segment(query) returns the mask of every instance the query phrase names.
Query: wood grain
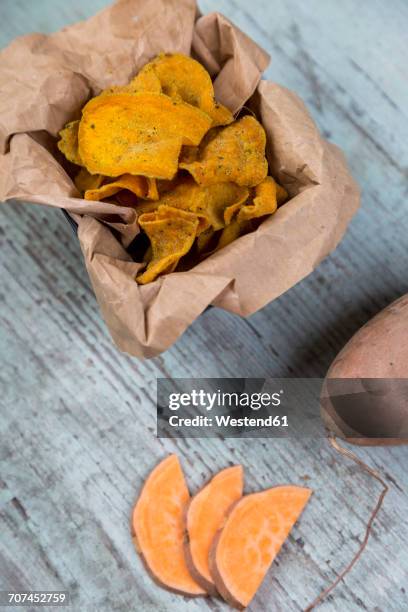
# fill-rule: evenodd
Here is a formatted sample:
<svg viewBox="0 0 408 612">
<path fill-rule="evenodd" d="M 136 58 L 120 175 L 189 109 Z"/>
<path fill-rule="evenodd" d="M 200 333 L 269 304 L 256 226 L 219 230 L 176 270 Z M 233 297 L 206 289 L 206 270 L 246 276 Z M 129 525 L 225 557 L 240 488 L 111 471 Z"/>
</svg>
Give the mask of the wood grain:
<svg viewBox="0 0 408 612">
<path fill-rule="evenodd" d="M 1 436 L 0 455 L 0 589 L 68 589 L 76 610 L 151 610 L 175 612 L 227 608 L 217 601 L 190 601 L 158 590 L 143 570 L 131 543 L 128 525 L 132 504 L 148 471 L 168 452 L 179 452 L 193 492 L 215 471 L 237 461 L 246 465 L 246 490 L 251 491 L 281 482 L 304 483 L 316 490 L 312 502 L 290 537 L 251 607 L 255 611 L 287 612 L 303 609 L 348 561 L 359 544 L 379 487 L 356 467 L 337 457 L 324 441 L 224 440 L 157 440 L 155 433 L 155 386 L 157 376 L 197 377 L 323 376 L 336 353 L 365 321 L 408 289 L 407 241 L 408 93 L 406 68 L 408 4 L 404 0 L 380 1 L 263 0 L 203 0 L 201 11 L 221 10 L 271 53 L 273 60 L 266 76 L 300 93 L 326 137 L 342 147 L 363 190 L 363 205 L 342 244 L 311 276 L 246 321 L 214 308 L 202 315 L 173 348 L 157 359 L 142 363 L 116 351 L 101 319 L 73 232 L 59 211 L 15 203 L 1 204 L 0 369 Z M 363 559 L 320 608 L 332 612 L 408 610 L 407 448 L 359 449 L 359 455 L 386 476 L 390 490 Z M 0 46 L 5 46 L 16 36 L 33 31 L 49 32 L 88 16 L 107 4 L 106 0 L 0 0 Z"/>
</svg>

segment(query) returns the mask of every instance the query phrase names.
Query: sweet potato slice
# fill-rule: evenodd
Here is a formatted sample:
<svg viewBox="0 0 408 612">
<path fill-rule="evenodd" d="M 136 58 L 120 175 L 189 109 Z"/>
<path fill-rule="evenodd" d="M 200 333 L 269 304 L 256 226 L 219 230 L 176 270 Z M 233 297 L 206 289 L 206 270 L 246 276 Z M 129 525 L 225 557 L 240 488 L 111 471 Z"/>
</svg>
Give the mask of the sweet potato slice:
<svg viewBox="0 0 408 612">
<path fill-rule="evenodd" d="M 223 470 L 214 476 L 211 481 L 194 496 L 189 504 L 186 516 L 186 534 L 185 551 L 188 568 L 195 579 L 209 594 L 216 595 L 217 591 L 209 569 L 209 555 L 212 543 L 217 532 L 223 523 L 231 506 L 242 497 L 243 485 L 243 466 L 237 465 Z"/>
<path fill-rule="evenodd" d="M 279 486 L 257 493 L 245 496 L 232 508 L 223 528 L 215 538 L 210 554 L 210 571 L 218 591 L 230 605 L 238 609 L 245 609 L 252 600 L 291 529 L 304 508 L 312 492 L 309 489 L 295 486 Z"/>
<path fill-rule="evenodd" d="M 205 591 L 195 582 L 188 570 L 183 551 L 184 521 L 184 516 L 190 496 L 180 464 L 176 455 L 170 455 L 157 466 L 151 473 L 145 483 L 139 498 L 134 508 L 132 518 L 132 535 L 137 550 L 141 556 L 150 574 L 157 584 L 173 592 L 191 596 L 205 595 Z"/>
</svg>

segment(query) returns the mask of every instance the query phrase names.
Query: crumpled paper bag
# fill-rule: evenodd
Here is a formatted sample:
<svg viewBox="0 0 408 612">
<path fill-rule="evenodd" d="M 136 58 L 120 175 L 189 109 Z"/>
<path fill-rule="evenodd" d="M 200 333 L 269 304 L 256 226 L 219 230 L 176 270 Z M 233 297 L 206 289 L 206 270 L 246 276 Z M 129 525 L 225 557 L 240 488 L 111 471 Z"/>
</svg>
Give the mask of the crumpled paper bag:
<svg viewBox="0 0 408 612">
<path fill-rule="evenodd" d="M 284 292 L 311 272 L 338 244 L 359 204 L 359 191 L 338 148 L 323 140 L 301 100 L 293 93 L 273 83 L 260 80 L 270 58 L 260 47 L 220 14 L 199 15 L 195 0 L 120 0 L 90 19 L 51 35 L 35 34 L 18 38 L 0 54 L 0 201 L 20 200 L 67 209 L 78 224 L 78 235 L 88 272 L 104 318 L 119 349 L 139 357 L 150 358 L 169 348 L 207 306 L 214 305 L 243 316 L 250 315 Z M 139 232 L 135 210 L 109 203 L 86 202 L 80 198 L 70 175 L 71 169 L 56 149 L 56 136 L 66 123 L 79 117 L 81 108 L 89 98 L 108 86 L 125 84 L 144 64 L 161 51 L 192 54 L 213 76 L 217 100 L 237 112 L 245 105 L 255 111 L 267 133 L 269 162 L 272 175 L 289 191 L 291 199 L 254 232 L 241 238 L 188 271 L 169 274 L 146 286 L 139 286 L 134 280 L 142 264 L 134 263 L 125 249 Z"/>
</svg>

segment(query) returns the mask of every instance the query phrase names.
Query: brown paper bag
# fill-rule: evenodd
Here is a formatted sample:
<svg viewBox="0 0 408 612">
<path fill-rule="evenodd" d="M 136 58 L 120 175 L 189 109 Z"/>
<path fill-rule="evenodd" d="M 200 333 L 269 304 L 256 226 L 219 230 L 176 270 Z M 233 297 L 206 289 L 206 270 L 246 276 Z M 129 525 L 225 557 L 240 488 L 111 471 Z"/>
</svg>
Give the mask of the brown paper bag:
<svg viewBox="0 0 408 612">
<path fill-rule="evenodd" d="M 18 38 L 0 54 L 0 201 L 21 200 L 67 209 L 78 223 L 78 235 L 91 281 L 105 320 L 118 348 L 138 357 L 152 357 L 169 348 L 202 311 L 211 304 L 243 316 L 252 314 L 309 274 L 339 242 L 359 205 L 359 190 L 348 171 L 344 158 L 337 148 L 323 140 L 301 100 L 293 93 L 273 83 L 259 80 L 270 59 L 265 52 L 224 17 L 216 13 L 199 17 L 195 0 L 121 0 L 89 20 L 48 36 L 37 34 Z M 133 262 L 125 249 L 139 232 L 135 211 L 111 203 L 87 202 L 81 199 L 70 177 L 69 169 L 56 148 L 57 133 L 68 121 L 79 118 L 81 108 L 89 98 L 108 86 L 125 84 L 144 64 L 161 51 L 191 54 L 202 62 L 214 79 L 217 99 L 235 112 L 249 104 L 262 121 L 268 137 L 268 157 L 272 174 L 290 193 L 291 199 L 255 231 L 216 253 L 189 271 L 169 274 L 148 285 L 140 286 L 134 281 L 141 264 Z"/>
</svg>

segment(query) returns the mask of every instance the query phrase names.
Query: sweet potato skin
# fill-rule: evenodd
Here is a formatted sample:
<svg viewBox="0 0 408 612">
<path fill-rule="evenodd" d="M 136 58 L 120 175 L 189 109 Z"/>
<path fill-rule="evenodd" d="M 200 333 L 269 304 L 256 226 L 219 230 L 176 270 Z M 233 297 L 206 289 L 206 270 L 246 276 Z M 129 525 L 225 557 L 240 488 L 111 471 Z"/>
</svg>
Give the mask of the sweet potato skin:
<svg viewBox="0 0 408 612">
<path fill-rule="evenodd" d="M 169 592 L 179 595 L 186 596 L 190 598 L 194 598 L 207 597 L 209 593 L 205 592 L 201 594 L 193 594 L 180 590 L 170 587 L 158 579 L 158 577 L 153 573 L 146 560 L 141 550 L 133 525 L 131 520 L 131 530 L 132 540 L 135 548 L 141 560 L 146 571 L 154 583 L 159 587 Z"/>
<path fill-rule="evenodd" d="M 162 581 L 154 572 L 147 561 L 146 557 L 143 553 L 141 545 L 138 538 L 135 526 L 135 520 L 134 518 L 137 505 L 143 492 L 143 488 L 141 493 L 138 497 L 134 505 L 130 520 L 130 529 L 133 543 L 138 554 L 147 572 L 156 585 L 172 593 L 190 597 L 200 597 L 207 596 L 207 593 L 203 590 L 202 592 L 196 593 L 187 592 L 183 590 L 172 587 Z M 166 459 L 159 462 L 154 469 L 150 472 L 148 477 L 145 482 L 145 484 L 156 469 L 167 460 L 176 456 L 170 455 Z"/>
<path fill-rule="evenodd" d="M 223 528 L 220 528 L 214 539 L 211 549 L 209 558 L 210 568 L 216 587 L 216 591 L 220 594 L 224 601 L 237 610 L 243 610 L 246 608 L 239 601 L 235 599 L 226 586 L 216 563 L 216 552 Z M 239 502 L 236 502 L 231 508 L 230 513 L 232 512 L 234 508 Z"/>
<path fill-rule="evenodd" d="M 208 595 L 215 598 L 218 594 L 217 588 L 210 582 L 197 570 L 193 560 L 190 547 L 189 538 L 187 531 L 185 533 L 184 548 L 184 552 L 188 569 L 194 580 L 205 590 Z"/>
<path fill-rule="evenodd" d="M 194 560 L 191 549 L 188 527 L 188 517 L 190 508 L 193 502 L 207 487 L 211 485 L 216 478 L 223 475 L 227 475 L 227 472 L 231 473 L 232 470 L 236 471 L 236 476 L 240 477 L 241 483 L 240 497 L 242 497 L 243 477 L 243 469 L 241 465 L 236 465 L 229 468 L 224 469 L 210 478 L 200 489 L 190 501 L 186 508 L 184 519 L 185 528 L 184 537 L 184 549 L 187 566 L 193 578 L 210 596 L 218 596 L 218 592 L 214 583 L 209 581 L 198 569 Z M 235 504 L 234 500 L 227 510 L 226 515 L 227 516 L 230 510 Z"/>
<path fill-rule="evenodd" d="M 408 293 L 392 303 L 369 321 L 351 338 L 335 359 L 330 368 L 327 376 L 333 378 L 408 378 Z"/>
<path fill-rule="evenodd" d="M 350 443 L 363 446 L 383 446 L 408 444 L 408 439 L 386 437 L 382 438 L 360 437 L 352 436 L 348 424 L 344 423 L 334 408 L 331 381 L 337 379 L 391 379 L 408 378 L 408 293 L 388 306 L 365 325 L 354 335 L 341 351 L 332 364 L 328 372 L 322 389 L 321 416 L 327 428 L 340 437 L 347 439 Z M 392 404 L 383 419 L 392 419 L 393 408 Z M 408 410 L 404 421 L 408 424 Z M 345 389 L 348 384 L 345 380 Z"/>
<path fill-rule="evenodd" d="M 338 415 L 333 405 L 330 397 L 330 393 L 327 388 L 327 380 L 323 384 L 321 395 L 322 399 L 321 411 L 321 415 L 327 430 L 331 432 L 337 437 L 345 439 L 350 444 L 358 446 L 372 447 L 377 446 L 400 446 L 408 444 L 408 439 L 402 438 L 393 438 L 357 437 L 349 431 L 349 427 Z"/>
</svg>

